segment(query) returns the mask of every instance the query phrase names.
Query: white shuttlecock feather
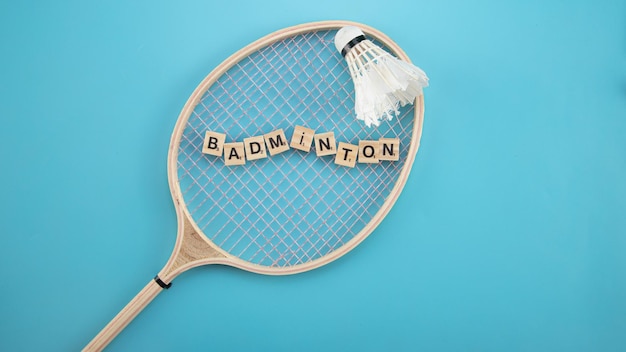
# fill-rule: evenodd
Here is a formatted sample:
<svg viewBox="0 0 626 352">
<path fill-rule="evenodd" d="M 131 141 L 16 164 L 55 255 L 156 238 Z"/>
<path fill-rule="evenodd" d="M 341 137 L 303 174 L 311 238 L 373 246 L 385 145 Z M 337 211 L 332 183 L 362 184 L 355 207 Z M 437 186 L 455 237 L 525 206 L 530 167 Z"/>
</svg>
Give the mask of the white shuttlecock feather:
<svg viewBox="0 0 626 352">
<path fill-rule="evenodd" d="M 347 26 L 340 29 L 335 36 L 335 45 L 337 49 L 345 58 L 354 84 L 355 92 L 355 111 L 357 119 L 363 120 L 368 127 L 372 125 L 378 126 L 383 118 L 391 120 L 394 115 L 398 115 L 400 107 L 414 102 L 416 97 L 422 94 L 422 88 L 428 86 L 428 77 L 421 69 L 410 63 L 400 60 L 367 39 L 359 28 L 354 26 Z"/>
</svg>

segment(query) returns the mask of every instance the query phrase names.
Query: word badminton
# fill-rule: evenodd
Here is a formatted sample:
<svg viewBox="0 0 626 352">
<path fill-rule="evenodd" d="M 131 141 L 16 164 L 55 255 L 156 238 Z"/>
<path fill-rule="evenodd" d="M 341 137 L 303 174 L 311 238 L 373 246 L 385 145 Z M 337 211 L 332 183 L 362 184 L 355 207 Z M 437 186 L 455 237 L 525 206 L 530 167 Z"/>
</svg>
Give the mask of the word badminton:
<svg viewBox="0 0 626 352">
<path fill-rule="evenodd" d="M 306 152 L 310 152 L 313 141 L 316 154 L 319 157 L 334 155 L 336 164 L 348 167 L 355 167 L 356 163 L 377 163 L 381 161 L 399 161 L 399 138 L 381 138 L 377 140 L 360 140 L 358 145 L 342 142 L 336 143 L 334 132 L 315 133 L 315 131 L 306 127 L 296 125 L 289 145 L 283 130 L 279 129 L 263 135 L 246 138 L 241 142 L 234 142 L 226 143 L 226 134 L 212 131 L 206 131 L 202 151 L 205 154 L 223 158 L 226 166 L 244 165 L 248 161 L 267 158 L 268 151 L 271 156 L 286 152 L 291 148 Z"/>
</svg>

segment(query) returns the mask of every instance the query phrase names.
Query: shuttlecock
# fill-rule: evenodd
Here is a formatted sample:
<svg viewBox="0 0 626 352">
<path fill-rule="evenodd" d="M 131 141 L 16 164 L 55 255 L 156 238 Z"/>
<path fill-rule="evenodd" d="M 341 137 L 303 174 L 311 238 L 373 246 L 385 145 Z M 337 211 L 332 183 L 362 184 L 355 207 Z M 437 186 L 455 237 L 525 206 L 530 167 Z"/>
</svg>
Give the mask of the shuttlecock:
<svg viewBox="0 0 626 352">
<path fill-rule="evenodd" d="M 422 88 L 428 86 L 428 77 L 421 69 L 408 62 L 400 60 L 367 39 L 359 28 L 354 26 L 347 26 L 340 29 L 335 36 L 335 45 L 346 61 L 355 87 L 355 111 L 357 119 L 363 120 L 368 127 L 372 125 L 378 126 L 383 118 L 391 120 L 394 115 L 398 115 L 400 107 L 414 102 L 415 98 L 422 94 Z"/>
</svg>

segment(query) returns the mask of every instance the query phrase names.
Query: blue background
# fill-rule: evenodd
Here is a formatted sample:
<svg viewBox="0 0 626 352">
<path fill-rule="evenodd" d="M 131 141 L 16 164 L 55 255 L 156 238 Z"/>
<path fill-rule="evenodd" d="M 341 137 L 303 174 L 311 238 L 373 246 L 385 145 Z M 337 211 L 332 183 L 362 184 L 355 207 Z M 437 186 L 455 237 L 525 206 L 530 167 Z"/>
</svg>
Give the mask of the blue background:
<svg viewBox="0 0 626 352">
<path fill-rule="evenodd" d="M 453 0 L 437 1 L 245 1 L 204 1 L 56 1 L 4 1 L 0 3 L 0 237 L 0 351 L 68 351 L 81 349 L 165 264 L 175 240 L 176 220 L 167 184 L 166 157 L 170 134 L 182 106 L 200 80 L 224 59 L 247 44 L 277 29 L 315 20 L 348 19 L 371 25 L 393 38 L 430 77 L 422 142 L 413 172 L 399 201 L 380 227 L 359 247 L 331 265 L 296 276 L 268 277 L 224 267 L 199 267 L 178 277 L 110 346 L 110 351 L 384 351 L 626 351 L 626 1 Z"/>
</svg>

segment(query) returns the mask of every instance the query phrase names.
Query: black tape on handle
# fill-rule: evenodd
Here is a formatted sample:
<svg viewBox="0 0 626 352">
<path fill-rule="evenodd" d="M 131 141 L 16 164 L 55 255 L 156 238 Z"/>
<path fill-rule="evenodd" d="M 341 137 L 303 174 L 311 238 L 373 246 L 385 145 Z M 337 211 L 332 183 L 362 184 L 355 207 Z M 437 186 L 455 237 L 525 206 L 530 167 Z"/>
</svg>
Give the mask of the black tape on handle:
<svg viewBox="0 0 626 352">
<path fill-rule="evenodd" d="M 366 38 L 364 35 L 359 35 L 346 44 L 342 50 L 341 53 L 341 54 L 344 58 L 349 51 L 350 50 L 359 43 L 367 39 Z"/>
<path fill-rule="evenodd" d="M 164 289 L 168 289 L 170 288 L 172 284 L 171 283 L 167 284 L 160 279 L 158 275 L 156 275 L 154 279 L 157 284 Z"/>
</svg>

